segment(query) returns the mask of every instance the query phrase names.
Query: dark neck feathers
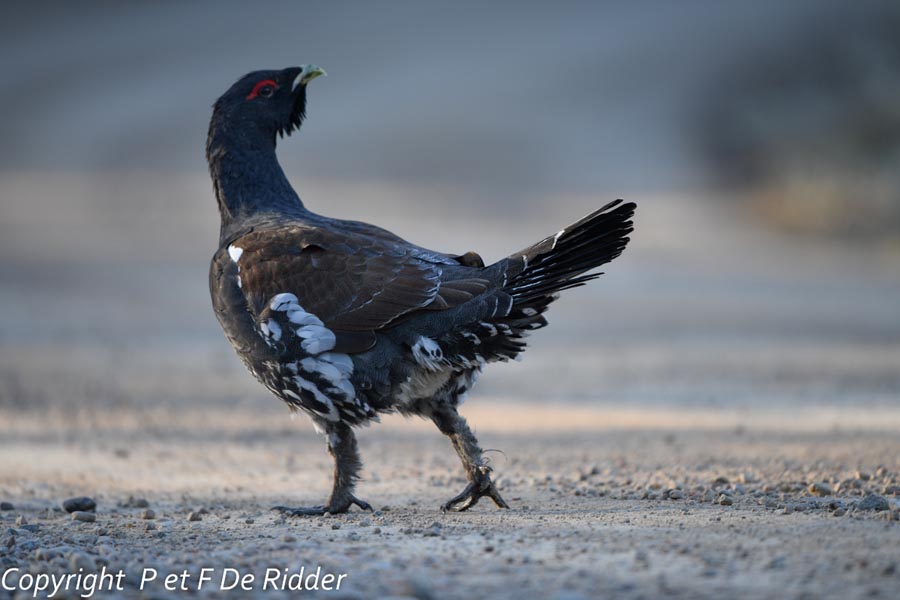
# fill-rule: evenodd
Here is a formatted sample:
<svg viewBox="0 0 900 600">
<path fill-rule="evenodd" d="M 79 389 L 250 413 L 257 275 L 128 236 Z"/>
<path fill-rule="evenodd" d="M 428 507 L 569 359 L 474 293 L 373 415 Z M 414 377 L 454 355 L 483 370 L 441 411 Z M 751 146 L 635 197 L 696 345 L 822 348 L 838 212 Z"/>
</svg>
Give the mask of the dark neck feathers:
<svg viewBox="0 0 900 600">
<path fill-rule="evenodd" d="M 207 158 L 221 217 L 220 237 L 224 240 L 233 230 L 240 228 L 243 221 L 266 214 L 297 214 L 305 212 L 302 202 L 288 181 L 276 157 L 275 135 L 254 127 L 248 123 L 240 123 L 241 127 L 232 127 L 219 121 L 214 117 L 211 123 L 207 144 Z"/>
</svg>

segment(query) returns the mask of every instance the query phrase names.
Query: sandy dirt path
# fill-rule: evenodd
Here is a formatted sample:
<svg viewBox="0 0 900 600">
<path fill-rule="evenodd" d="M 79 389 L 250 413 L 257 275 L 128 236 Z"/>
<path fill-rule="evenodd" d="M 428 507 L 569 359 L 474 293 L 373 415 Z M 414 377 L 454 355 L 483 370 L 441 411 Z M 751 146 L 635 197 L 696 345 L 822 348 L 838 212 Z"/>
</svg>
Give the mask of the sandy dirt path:
<svg viewBox="0 0 900 600">
<path fill-rule="evenodd" d="M 320 437 L 304 422 L 287 420 L 279 407 L 233 413 L 229 418 L 189 411 L 180 415 L 114 410 L 91 416 L 2 414 L 0 498 L 15 507 L 0 513 L 3 526 L 1 564 L 40 574 L 122 569 L 124 596 L 177 597 L 187 592 L 164 590 L 164 576 L 188 570 L 187 588 L 195 592 L 201 568 L 213 569 L 201 595 L 238 597 L 217 588 L 234 583 L 228 568 L 257 577 L 245 594 L 284 594 L 266 583 L 266 569 L 345 574 L 339 590 L 319 593 L 343 598 L 400 597 L 431 598 L 715 597 L 727 592 L 751 598 L 890 597 L 900 586 L 900 459 L 898 413 L 888 410 L 858 419 L 851 428 L 810 426 L 800 413 L 776 412 L 740 423 L 723 413 L 644 410 L 640 428 L 629 411 L 578 409 L 537 430 L 547 408 L 473 407 L 466 411 L 475 423 L 491 458 L 502 492 L 513 508 L 504 512 L 484 501 L 466 514 L 441 514 L 438 505 L 465 485 L 447 442 L 423 423 L 392 418 L 360 435 L 366 469 L 358 490 L 377 510 L 322 518 L 287 518 L 267 509 L 274 504 L 317 504 L 327 495 L 329 463 Z M 97 500 L 95 523 L 77 522 L 59 508 L 62 500 L 83 494 Z M 864 498 L 872 492 L 885 500 L 888 510 L 865 510 Z M 157 569 L 158 579 L 137 590 L 145 568 Z"/>
</svg>

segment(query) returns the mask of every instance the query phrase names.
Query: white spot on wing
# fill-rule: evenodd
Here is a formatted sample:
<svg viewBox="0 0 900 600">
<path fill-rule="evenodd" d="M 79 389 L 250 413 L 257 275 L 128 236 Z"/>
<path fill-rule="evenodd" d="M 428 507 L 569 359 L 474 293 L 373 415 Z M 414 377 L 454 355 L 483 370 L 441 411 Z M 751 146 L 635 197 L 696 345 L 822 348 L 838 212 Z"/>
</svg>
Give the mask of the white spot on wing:
<svg viewBox="0 0 900 600">
<path fill-rule="evenodd" d="M 234 245 L 229 245 L 227 251 L 232 261 L 237 265 L 236 269 L 237 271 L 236 282 L 239 289 L 242 288 L 242 282 L 240 274 L 240 266 L 237 264 L 244 250 Z"/>
<path fill-rule="evenodd" d="M 242 255 L 243 249 L 234 245 L 230 245 L 227 249 L 229 256 L 233 262 L 237 263 Z"/>
</svg>

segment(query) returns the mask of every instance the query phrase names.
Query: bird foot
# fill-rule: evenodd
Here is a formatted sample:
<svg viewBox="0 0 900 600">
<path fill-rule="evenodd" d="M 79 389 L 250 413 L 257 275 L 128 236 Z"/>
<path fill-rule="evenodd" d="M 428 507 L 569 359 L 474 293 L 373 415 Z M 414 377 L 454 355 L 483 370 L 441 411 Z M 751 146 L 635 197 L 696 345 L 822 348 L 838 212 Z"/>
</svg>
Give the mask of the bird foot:
<svg viewBox="0 0 900 600">
<path fill-rule="evenodd" d="M 293 517 L 302 516 L 320 516 L 326 513 L 333 514 L 339 514 L 348 512 L 351 506 L 355 505 L 366 512 L 374 510 L 370 504 L 351 495 L 346 500 L 339 502 L 330 500 L 328 504 L 310 507 L 302 507 L 294 508 L 282 506 L 276 506 L 271 509 L 276 510 Z"/>
<path fill-rule="evenodd" d="M 477 504 L 480 498 L 488 495 L 498 508 L 509 508 L 508 504 L 503 500 L 490 477 L 491 467 L 482 466 L 478 468 L 476 478 L 468 484 L 464 490 L 458 495 L 449 500 L 440 507 L 443 512 L 453 511 L 456 512 L 462 512 Z"/>
</svg>

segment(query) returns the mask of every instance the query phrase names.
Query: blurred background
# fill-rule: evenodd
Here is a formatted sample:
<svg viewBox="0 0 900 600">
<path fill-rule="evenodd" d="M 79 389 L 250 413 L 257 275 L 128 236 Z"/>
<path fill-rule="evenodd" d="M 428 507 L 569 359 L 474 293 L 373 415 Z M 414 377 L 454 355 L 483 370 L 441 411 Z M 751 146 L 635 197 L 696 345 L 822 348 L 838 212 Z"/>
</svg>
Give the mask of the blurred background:
<svg viewBox="0 0 900 600">
<path fill-rule="evenodd" d="M 244 372 L 214 320 L 207 292 L 207 263 L 217 246 L 218 216 L 203 154 L 211 103 L 246 71 L 314 62 L 329 71 L 310 88 L 307 123 L 280 146 L 280 162 L 309 208 L 327 215 L 373 221 L 419 244 L 450 252 L 480 251 L 487 259 L 501 258 L 620 196 L 639 204 L 632 244 L 595 284 L 568 293 L 550 312 L 551 327 L 535 335 L 524 362 L 489 369 L 469 404 L 726 411 L 744 416 L 785 411 L 834 428 L 900 410 L 900 6 L 895 2 L 801 0 L 746 2 L 563 2 L 547 3 L 303 2 L 5 3 L 0 42 L 0 412 L 88 415 L 120 409 L 145 413 L 217 409 L 279 415 L 286 411 Z"/>
</svg>

